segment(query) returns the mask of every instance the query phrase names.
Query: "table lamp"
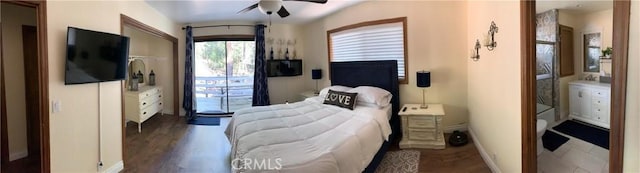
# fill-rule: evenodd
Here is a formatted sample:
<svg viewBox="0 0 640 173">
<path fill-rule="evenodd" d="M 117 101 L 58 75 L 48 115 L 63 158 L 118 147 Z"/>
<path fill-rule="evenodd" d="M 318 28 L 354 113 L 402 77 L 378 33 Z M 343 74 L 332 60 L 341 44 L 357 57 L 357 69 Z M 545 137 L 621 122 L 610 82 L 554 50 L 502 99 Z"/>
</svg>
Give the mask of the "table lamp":
<svg viewBox="0 0 640 173">
<path fill-rule="evenodd" d="M 316 85 L 315 89 L 314 94 L 319 94 L 318 85 L 318 80 L 322 78 L 322 73 L 321 69 L 312 69 L 312 79 L 316 81 Z"/>
<path fill-rule="evenodd" d="M 425 101 L 425 93 L 426 88 L 430 87 L 431 83 L 430 78 L 430 72 L 428 71 L 418 71 L 416 77 L 417 75 L 417 86 L 423 89 L 423 101 L 421 106 L 419 107 L 422 109 L 427 109 L 428 107 L 428 106 Z"/>
</svg>

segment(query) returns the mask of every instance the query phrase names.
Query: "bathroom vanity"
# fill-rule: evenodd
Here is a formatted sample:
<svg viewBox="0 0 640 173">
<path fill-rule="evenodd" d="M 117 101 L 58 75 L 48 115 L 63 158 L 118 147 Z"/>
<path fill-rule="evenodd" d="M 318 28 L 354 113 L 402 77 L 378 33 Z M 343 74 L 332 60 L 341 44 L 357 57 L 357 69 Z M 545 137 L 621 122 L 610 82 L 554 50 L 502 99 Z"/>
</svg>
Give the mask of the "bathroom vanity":
<svg viewBox="0 0 640 173">
<path fill-rule="evenodd" d="M 604 83 L 600 83 L 596 81 L 577 80 L 569 83 L 569 90 L 570 118 L 575 119 L 598 126 L 609 129 L 610 125 L 610 94 L 611 89 L 610 84 Z"/>
</svg>

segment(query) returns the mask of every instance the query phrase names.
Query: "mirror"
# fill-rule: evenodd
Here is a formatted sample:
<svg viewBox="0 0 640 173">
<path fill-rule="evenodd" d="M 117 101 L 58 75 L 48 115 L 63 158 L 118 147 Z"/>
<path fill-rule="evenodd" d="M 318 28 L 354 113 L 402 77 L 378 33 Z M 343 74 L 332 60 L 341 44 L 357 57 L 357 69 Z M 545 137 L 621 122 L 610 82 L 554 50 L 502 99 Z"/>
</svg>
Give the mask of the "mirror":
<svg viewBox="0 0 640 173">
<path fill-rule="evenodd" d="M 139 59 L 135 59 L 130 63 L 129 68 L 129 75 L 128 77 L 130 78 L 135 75 L 139 72 L 141 72 L 143 75 L 144 76 L 146 71 L 145 66 L 145 64 L 143 60 Z M 139 83 L 143 83 L 147 80 L 146 79 L 141 82 Z"/>
<path fill-rule="evenodd" d="M 584 72 L 600 72 L 600 67 L 601 45 L 601 35 L 598 31 L 598 33 L 588 33 L 583 35 L 584 40 L 583 44 L 584 48 Z"/>
</svg>

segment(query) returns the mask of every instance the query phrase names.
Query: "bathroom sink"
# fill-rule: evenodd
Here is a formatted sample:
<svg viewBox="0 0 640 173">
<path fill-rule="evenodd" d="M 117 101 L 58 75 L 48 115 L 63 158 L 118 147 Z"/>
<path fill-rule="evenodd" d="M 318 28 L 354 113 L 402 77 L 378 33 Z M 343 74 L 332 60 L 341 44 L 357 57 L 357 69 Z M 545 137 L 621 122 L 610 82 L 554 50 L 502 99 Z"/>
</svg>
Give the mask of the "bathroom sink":
<svg viewBox="0 0 640 173">
<path fill-rule="evenodd" d="M 611 77 L 609 76 L 600 76 L 599 78 L 599 82 L 601 83 L 605 83 L 610 84 L 611 82 Z"/>
</svg>

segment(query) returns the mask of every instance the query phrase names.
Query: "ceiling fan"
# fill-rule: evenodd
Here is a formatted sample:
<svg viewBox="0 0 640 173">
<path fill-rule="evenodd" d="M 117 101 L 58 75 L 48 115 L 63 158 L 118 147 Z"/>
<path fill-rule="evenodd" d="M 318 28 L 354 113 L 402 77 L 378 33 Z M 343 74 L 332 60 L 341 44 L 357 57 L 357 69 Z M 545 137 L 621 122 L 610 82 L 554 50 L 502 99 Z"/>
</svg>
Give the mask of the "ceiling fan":
<svg viewBox="0 0 640 173">
<path fill-rule="evenodd" d="M 283 1 L 293 1 L 308 2 L 315 3 L 324 4 L 328 1 L 326 0 L 260 0 L 260 1 L 238 12 L 239 13 L 244 13 L 252 10 L 256 8 L 260 8 L 258 9 L 268 15 L 270 15 L 274 12 L 278 12 L 276 13 L 282 18 L 284 18 L 290 15 L 290 14 L 285 8 L 282 4 Z"/>
</svg>

